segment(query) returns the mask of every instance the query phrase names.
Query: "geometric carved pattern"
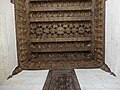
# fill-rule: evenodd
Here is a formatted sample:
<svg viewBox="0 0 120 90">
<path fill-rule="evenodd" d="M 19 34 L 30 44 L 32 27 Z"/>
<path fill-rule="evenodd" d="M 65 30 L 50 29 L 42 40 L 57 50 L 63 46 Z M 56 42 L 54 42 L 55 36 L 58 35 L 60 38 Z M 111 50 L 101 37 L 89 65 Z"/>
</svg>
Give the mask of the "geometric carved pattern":
<svg viewBox="0 0 120 90">
<path fill-rule="evenodd" d="M 45 10 L 43 11 L 48 10 L 52 10 L 50 9 L 54 10 L 58 9 L 56 10 L 63 9 L 63 10 L 70 9 L 75 9 L 76 11 L 76 8 L 80 8 L 78 9 L 82 8 L 86 9 L 91 8 L 92 4 L 92 0 L 87 0 L 85 1 L 81 0 L 83 1 L 78 0 L 80 1 L 76 0 L 73 0 L 64 2 L 61 0 L 56 0 L 58 1 L 54 0 L 38 0 L 40 2 L 36 2 L 37 0 L 36 1 L 34 0 L 29 0 L 31 1 L 30 6 L 30 10 L 34 11 L 34 10 L 38 11 L 39 10 L 40 11 Z M 50 2 L 48 3 L 46 3 L 46 1 Z"/>
<path fill-rule="evenodd" d="M 48 69 L 75 68 L 94 68 L 101 67 L 105 66 L 104 53 L 105 48 L 104 47 L 104 30 L 105 32 L 104 23 L 104 13 L 105 1 L 103 0 L 71 0 L 67 1 L 59 0 L 13 0 L 11 1 L 15 4 L 16 24 L 17 45 L 18 53 L 18 71 L 22 69 L 28 69 L 26 70 L 37 69 Z"/>
<path fill-rule="evenodd" d="M 32 12 L 31 11 L 30 16 L 31 19 L 38 18 L 36 19 L 41 18 L 48 18 L 61 17 L 84 17 L 82 16 L 87 17 L 91 17 L 91 11 L 89 10 L 87 11 L 73 11 L 75 12 L 71 11 L 67 12 L 62 11 L 56 12 Z"/>
<path fill-rule="evenodd" d="M 91 31 L 92 33 L 91 28 L 91 22 L 81 22 L 83 23 L 79 22 L 57 22 L 59 23 L 53 22 L 55 23 L 39 23 L 35 24 L 37 23 L 33 23 L 30 25 L 31 31 L 31 38 L 41 38 L 39 39 L 45 38 L 43 39 L 48 38 L 64 38 L 79 37 L 91 37 Z"/>
<path fill-rule="evenodd" d="M 97 0 L 96 5 L 96 10 L 95 8 L 96 12 L 96 15 L 95 20 L 96 18 L 95 22 L 96 20 L 95 31 L 95 60 L 97 60 L 101 63 L 104 63 L 104 59 L 105 49 L 105 44 L 104 46 L 105 40 L 105 36 L 104 38 L 105 34 L 104 36 L 105 32 L 104 34 L 105 30 L 104 32 L 105 29 L 104 22 L 105 24 L 104 17 L 105 16 L 104 13 L 105 12 L 104 7 L 105 1 L 101 0 Z"/>
</svg>

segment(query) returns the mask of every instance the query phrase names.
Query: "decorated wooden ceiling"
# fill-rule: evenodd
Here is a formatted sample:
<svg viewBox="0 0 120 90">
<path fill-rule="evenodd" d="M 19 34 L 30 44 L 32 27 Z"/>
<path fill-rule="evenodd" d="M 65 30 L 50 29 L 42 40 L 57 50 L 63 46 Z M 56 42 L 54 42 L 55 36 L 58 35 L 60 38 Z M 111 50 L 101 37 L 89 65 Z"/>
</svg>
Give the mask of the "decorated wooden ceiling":
<svg viewBox="0 0 120 90">
<path fill-rule="evenodd" d="M 11 2 L 15 4 L 16 32 L 17 40 L 18 62 L 18 66 L 15 70 L 14 73 L 16 73 L 22 70 L 32 70 L 49 69 L 53 69 L 84 68 L 101 68 L 107 71 L 110 71 L 106 64 L 105 63 L 105 30 L 105 0 L 11 0 L 13 1 Z"/>
</svg>

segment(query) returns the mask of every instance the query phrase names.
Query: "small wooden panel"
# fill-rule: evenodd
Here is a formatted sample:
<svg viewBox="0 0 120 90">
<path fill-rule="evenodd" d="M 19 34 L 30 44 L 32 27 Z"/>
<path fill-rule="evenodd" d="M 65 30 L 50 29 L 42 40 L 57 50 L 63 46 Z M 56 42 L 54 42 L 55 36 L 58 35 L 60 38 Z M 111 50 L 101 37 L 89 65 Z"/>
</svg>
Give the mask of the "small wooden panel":
<svg viewBox="0 0 120 90">
<path fill-rule="evenodd" d="M 76 71 L 67 69 L 65 70 L 50 70 L 47 77 L 45 84 L 43 88 L 43 90 L 81 90 L 80 87 L 79 83 L 76 76 L 75 72 Z"/>
</svg>

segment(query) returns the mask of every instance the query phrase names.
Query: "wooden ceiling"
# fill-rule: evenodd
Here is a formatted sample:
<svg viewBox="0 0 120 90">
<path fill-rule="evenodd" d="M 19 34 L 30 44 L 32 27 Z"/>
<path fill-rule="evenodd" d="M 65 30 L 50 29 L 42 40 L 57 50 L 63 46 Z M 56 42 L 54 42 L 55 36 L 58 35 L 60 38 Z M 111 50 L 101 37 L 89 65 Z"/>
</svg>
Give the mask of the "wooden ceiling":
<svg viewBox="0 0 120 90">
<path fill-rule="evenodd" d="M 105 0 L 66 0 L 68 1 L 60 0 L 17 0 L 13 1 L 13 0 L 11 1 L 15 4 L 16 32 L 17 40 L 18 62 L 18 66 L 14 71 L 13 73 L 15 74 L 22 70 L 32 70 L 49 69 L 53 69 L 82 68 L 101 68 L 105 70 L 106 71 L 111 71 L 105 63 Z"/>
</svg>

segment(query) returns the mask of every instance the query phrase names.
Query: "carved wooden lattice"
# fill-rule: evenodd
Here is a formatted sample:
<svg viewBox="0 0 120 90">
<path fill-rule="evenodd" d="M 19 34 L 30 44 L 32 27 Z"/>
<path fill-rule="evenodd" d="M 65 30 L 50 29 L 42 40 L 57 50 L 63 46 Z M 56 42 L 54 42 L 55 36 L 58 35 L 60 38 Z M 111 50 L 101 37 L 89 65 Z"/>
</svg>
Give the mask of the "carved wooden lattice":
<svg viewBox="0 0 120 90">
<path fill-rule="evenodd" d="M 19 64 L 17 68 L 16 67 L 16 71 L 19 71 L 23 69 L 31 70 L 32 69 L 51 69 L 72 68 L 100 68 L 105 69 L 107 65 L 105 65 L 104 58 L 104 30 L 105 32 L 104 25 L 104 11 L 105 1 L 103 0 L 50 0 L 13 0 L 11 1 L 15 4 L 16 20 L 17 44 L 18 50 L 18 54 Z"/>
</svg>

